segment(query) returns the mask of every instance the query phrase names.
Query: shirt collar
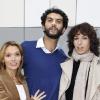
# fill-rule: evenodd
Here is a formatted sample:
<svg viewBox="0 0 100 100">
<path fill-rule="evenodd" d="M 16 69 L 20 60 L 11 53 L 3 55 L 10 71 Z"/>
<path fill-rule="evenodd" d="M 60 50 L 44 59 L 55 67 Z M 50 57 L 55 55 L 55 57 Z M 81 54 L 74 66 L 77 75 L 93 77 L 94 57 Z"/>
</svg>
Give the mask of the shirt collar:
<svg viewBox="0 0 100 100">
<path fill-rule="evenodd" d="M 37 43 L 36 48 L 42 48 L 42 50 L 46 53 L 51 53 L 45 46 L 44 44 L 43 37 L 40 37 L 42 38 L 38 39 Z M 53 52 L 59 48 L 58 44 L 57 46 Z"/>
</svg>

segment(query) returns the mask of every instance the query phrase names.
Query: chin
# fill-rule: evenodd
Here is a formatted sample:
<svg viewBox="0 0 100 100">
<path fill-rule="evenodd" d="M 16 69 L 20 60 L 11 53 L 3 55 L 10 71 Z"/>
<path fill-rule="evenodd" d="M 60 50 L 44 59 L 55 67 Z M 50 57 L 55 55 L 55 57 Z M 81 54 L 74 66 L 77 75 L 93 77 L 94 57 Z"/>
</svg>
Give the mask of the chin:
<svg viewBox="0 0 100 100">
<path fill-rule="evenodd" d="M 81 55 L 86 53 L 87 52 L 81 51 L 77 51 L 78 54 Z"/>
<path fill-rule="evenodd" d="M 76 52 L 80 55 L 82 55 L 88 53 L 86 52 Z"/>
</svg>

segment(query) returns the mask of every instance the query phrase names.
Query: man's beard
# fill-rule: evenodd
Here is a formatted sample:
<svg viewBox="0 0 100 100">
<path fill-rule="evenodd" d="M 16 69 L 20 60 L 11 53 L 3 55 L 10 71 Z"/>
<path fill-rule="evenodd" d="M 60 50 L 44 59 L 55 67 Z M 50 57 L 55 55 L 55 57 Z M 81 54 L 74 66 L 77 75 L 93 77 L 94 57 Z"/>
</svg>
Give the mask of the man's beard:
<svg viewBox="0 0 100 100">
<path fill-rule="evenodd" d="M 44 33 L 49 37 L 52 39 L 59 39 L 62 34 L 62 31 L 63 29 L 58 30 L 56 34 L 52 34 L 48 31 L 50 30 L 45 28 Z"/>
</svg>

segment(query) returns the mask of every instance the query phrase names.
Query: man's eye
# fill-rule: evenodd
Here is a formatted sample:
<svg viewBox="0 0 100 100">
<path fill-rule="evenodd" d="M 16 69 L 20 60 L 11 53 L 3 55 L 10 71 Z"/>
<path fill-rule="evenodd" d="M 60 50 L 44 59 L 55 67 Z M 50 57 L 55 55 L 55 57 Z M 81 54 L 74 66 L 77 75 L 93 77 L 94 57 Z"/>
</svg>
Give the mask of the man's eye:
<svg viewBox="0 0 100 100">
<path fill-rule="evenodd" d="M 62 20 L 57 20 L 57 23 L 62 23 Z"/>
<path fill-rule="evenodd" d="M 49 19 L 46 21 L 50 22 L 53 20 Z"/>
</svg>

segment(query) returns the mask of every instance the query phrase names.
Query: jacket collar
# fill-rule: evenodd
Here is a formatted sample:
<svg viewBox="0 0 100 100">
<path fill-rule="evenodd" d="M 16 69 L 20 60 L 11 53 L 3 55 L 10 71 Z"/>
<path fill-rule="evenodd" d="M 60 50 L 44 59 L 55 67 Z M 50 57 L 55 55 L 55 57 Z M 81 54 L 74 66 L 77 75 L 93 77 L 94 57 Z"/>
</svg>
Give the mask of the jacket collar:
<svg viewBox="0 0 100 100">
<path fill-rule="evenodd" d="M 8 92 L 10 96 L 12 99 L 11 100 L 15 99 L 13 100 L 19 100 L 20 99 L 19 96 L 15 83 L 14 83 L 6 71 L 2 70 L 4 71 L 0 72 L 4 80 L 3 79 L 4 85 L 5 83 L 8 90 Z M 16 98 L 13 98 L 14 97 Z"/>
<path fill-rule="evenodd" d="M 72 58 L 70 59 L 65 62 L 61 64 L 62 72 L 60 83 L 59 98 L 59 100 L 60 100 L 60 99 L 64 93 L 67 89 L 71 81 L 71 78 L 73 66 L 73 59 Z M 92 100 L 93 96 L 94 96 L 96 91 L 98 87 L 99 85 L 100 87 L 100 77 L 99 79 L 100 75 L 100 58 L 95 56 L 93 59 L 92 64 L 91 63 L 92 70 L 90 72 L 90 76 L 91 74 L 90 78 L 91 82 L 90 80 L 89 83 L 90 85 L 88 86 L 92 86 L 90 96 L 90 98 L 85 100 Z"/>
<path fill-rule="evenodd" d="M 72 70 L 73 66 L 73 59 L 69 59 L 71 60 L 68 60 L 63 63 L 61 63 L 62 73 L 60 81 L 60 85 L 59 94 L 59 100 L 60 100 L 60 99 L 63 95 L 69 86 L 71 81 Z"/>
<path fill-rule="evenodd" d="M 9 75 L 5 70 L 0 70 L 0 76 L 2 76 L 3 83 L 6 85 L 7 91 L 11 98 L 9 99 L 14 100 L 20 100 L 19 94 L 17 88 L 15 84 Z M 27 99 L 25 100 L 30 100 L 30 97 L 28 87 L 26 82 L 25 79 L 22 83 L 23 86 L 25 90 L 26 96 Z"/>
<path fill-rule="evenodd" d="M 71 59 L 73 58 L 69 59 L 63 63 L 61 64 L 62 72 L 63 73 L 65 73 L 64 76 L 65 74 L 67 78 L 71 81 L 71 78 L 73 66 L 73 59 Z"/>
<path fill-rule="evenodd" d="M 92 100 L 93 96 L 94 96 L 97 90 L 100 85 L 100 58 L 96 56 L 94 58 L 91 65 L 90 78 L 89 78 L 90 81 L 89 81 L 89 84 L 88 85 L 93 87 L 91 88 L 90 99 L 89 100 Z M 87 100 L 88 100 L 88 99 Z"/>
<path fill-rule="evenodd" d="M 30 100 L 30 97 L 28 87 L 26 81 L 24 81 L 23 84 L 23 86 L 25 90 L 26 96 L 26 100 Z"/>
<path fill-rule="evenodd" d="M 52 53 L 52 52 L 48 50 L 45 46 L 43 39 L 43 37 L 39 38 L 41 39 L 38 39 L 36 46 L 36 48 L 42 48 L 42 50 L 46 53 Z M 58 48 L 59 50 L 59 45 L 58 43 L 56 47 L 53 51 L 53 52 L 57 50 Z"/>
</svg>

